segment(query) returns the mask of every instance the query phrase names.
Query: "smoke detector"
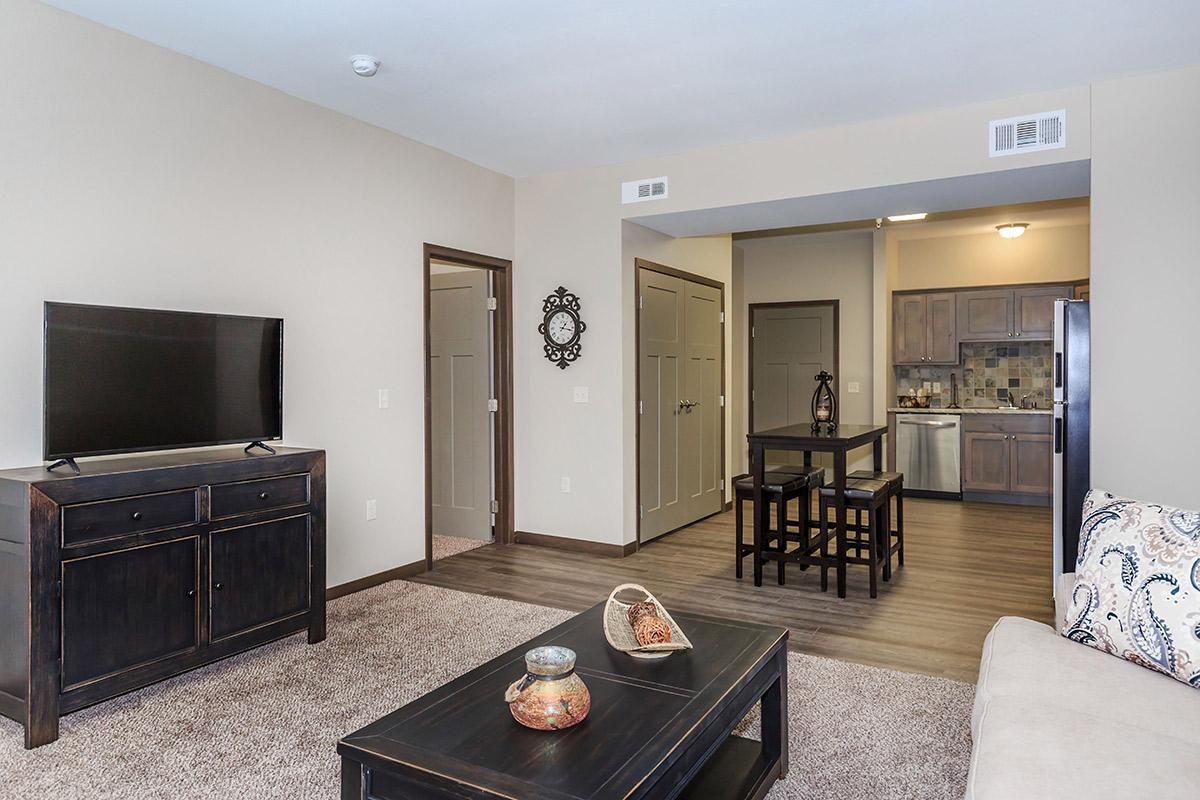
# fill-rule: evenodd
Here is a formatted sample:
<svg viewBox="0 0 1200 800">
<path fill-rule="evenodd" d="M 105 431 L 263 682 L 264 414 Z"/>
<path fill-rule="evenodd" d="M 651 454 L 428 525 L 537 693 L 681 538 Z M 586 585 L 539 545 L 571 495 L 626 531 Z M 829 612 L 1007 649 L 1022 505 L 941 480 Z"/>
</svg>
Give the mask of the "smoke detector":
<svg viewBox="0 0 1200 800">
<path fill-rule="evenodd" d="M 359 55 L 352 57 L 351 62 L 352 67 L 355 73 L 361 77 L 372 77 L 377 73 L 381 63 L 380 59 L 367 55 Z"/>
</svg>

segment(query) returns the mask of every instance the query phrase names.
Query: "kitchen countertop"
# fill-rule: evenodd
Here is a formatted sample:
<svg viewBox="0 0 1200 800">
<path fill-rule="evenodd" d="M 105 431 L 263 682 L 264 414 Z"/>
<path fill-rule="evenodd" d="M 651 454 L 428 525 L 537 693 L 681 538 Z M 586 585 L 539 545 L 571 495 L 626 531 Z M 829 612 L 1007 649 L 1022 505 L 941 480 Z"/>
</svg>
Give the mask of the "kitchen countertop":
<svg viewBox="0 0 1200 800">
<path fill-rule="evenodd" d="M 890 413 L 924 413 L 947 414 L 1001 414 L 1048 415 L 1052 414 L 1052 409 L 1045 408 L 1031 409 L 1013 409 L 982 407 L 971 407 L 958 409 L 936 408 L 904 408 L 895 407 L 886 409 Z"/>
</svg>

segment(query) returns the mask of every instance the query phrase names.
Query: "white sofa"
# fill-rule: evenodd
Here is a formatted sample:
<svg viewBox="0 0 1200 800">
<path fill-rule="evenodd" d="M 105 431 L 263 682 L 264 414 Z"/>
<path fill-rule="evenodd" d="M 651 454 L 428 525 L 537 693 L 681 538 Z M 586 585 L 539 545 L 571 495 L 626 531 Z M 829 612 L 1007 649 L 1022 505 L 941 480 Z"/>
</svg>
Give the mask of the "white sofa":
<svg viewBox="0 0 1200 800">
<path fill-rule="evenodd" d="M 1003 617 L 992 628 L 984 644 L 972 721 L 973 746 L 966 800 L 1037 800 L 1041 798 L 1132 799 L 1200 798 L 1200 690 L 1063 637 L 1050 626 L 1019 617 Z M 1074 575 L 1064 575 L 1058 590 L 1058 623 L 1061 628 Z"/>
</svg>

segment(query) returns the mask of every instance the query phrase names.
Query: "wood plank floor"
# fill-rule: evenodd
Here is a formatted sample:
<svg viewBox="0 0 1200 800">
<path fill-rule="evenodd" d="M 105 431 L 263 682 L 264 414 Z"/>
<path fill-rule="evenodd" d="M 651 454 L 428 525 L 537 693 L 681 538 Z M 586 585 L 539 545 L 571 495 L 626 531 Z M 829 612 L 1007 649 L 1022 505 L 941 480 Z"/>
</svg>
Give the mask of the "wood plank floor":
<svg viewBox="0 0 1200 800">
<path fill-rule="evenodd" d="M 868 598 L 866 568 L 851 566 L 847 599 L 838 600 L 830 574 L 830 592 L 820 593 L 817 572 L 788 565 L 786 586 L 777 586 L 775 566 L 765 566 L 763 587 L 753 587 L 751 558 L 745 559 L 745 579 L 734 579 L 733 512 L 720 514 L 648 544 L 631 557 L 616 559 L 527 545 L 491 545 L 436 562 L 433 570 L 410 580 L 456 589 L 578 611 L 604 600 L 615 584 L 637 582 L 651 589 L 667 607 L 788 626 L 791 648 L 827 657 L 974 682 L 983 640 L 991 625 L 1002 615 L 1019 615 L 1050 623 L 1054 617 L 1051 589 L 1051 520 L 1050 509 L 908 498 L 906 502 L 906 566 L 894 572 L 892 583 L 881 583 L 878 600 Z"/>
</svg>

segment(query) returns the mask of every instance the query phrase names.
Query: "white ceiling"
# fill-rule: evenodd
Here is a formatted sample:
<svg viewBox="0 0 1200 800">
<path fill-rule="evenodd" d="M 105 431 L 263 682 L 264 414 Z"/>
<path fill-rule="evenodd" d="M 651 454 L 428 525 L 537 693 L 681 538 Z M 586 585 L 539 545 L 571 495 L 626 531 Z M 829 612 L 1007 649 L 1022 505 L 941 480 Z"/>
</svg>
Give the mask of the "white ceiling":
<svg viewBox="0 0 1200 800">
<path fill-rule="evenodd" d="M 805 129 L 1070 86 L 1117 75 L 1197 62 L 1198 0 L 1057 0 L 1012 0 L 989 4 L 959 0 L 858 0 L 848 3 L 808 0 L 607 0 L 589 3 L 549 0 L 52 0 L 51 4 L 512 175 L 618 162 L 714 145 L 783 135 Z M 351 73 L 349 57 L 369 53 L 384 60 L 378 76 L 365 80 Z"/>
</svg>

